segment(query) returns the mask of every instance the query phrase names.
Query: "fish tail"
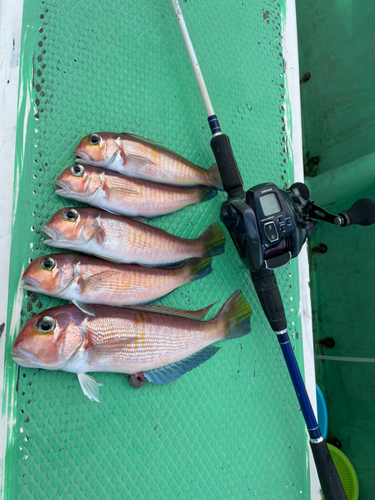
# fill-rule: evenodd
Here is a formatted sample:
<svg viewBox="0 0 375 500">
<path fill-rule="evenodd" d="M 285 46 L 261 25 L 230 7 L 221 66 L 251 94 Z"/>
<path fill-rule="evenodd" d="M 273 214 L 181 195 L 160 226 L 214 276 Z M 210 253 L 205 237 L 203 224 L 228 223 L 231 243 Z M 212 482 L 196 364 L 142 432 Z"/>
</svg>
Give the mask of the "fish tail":
<svg viewBox="0 0 375 500">
<path fill-rule="evenodd" d="M 226 340 L 241 337 L 247 334 L 251 331 L 250 322 L 250 317 L 252 313 L 252 310 L 250 305 L 242 294 L 242 292 L 238 290 L 229 298 L 222 308 L 217 317 L 219 319 L 224 323 L 224 330 L 225 332 L 221 340 Z"/>
<path fill-rule="evenodd" d="M 210 167 L 208 171 L 210 172 L 211 176 L 210 185 L 215 188 L 219 190 L 224 190 L 221 178 L 219 171 L 218 165 L 216 163 Z"/>
<path fill-rule="evenodd" d="M 187 269 L 190 276 L 190 281 L 195 281 L 205 277 L 209 275 L 212 271 L 211 264 L 212 260 L 209 256 L 205 258 L 193 258 L 185 265 Z"/>
<path fill-rule="evenodd" d="M 208 256 L 213 257 L 222 254 L 225 250 L 225 235 L 218 222 L 214 222 L 198 239 L 204 243 L 205 251 L 204 256 Z"/>
<path fill-rule="evenodd" d="M 207 187 L 202 189 L 201 190 L 201 197 L 199 201 L 199 203 L 201 203 L 207 201 L 211 199 L 217 195 L 217 190 L 209 187 Z"/>
</svg>

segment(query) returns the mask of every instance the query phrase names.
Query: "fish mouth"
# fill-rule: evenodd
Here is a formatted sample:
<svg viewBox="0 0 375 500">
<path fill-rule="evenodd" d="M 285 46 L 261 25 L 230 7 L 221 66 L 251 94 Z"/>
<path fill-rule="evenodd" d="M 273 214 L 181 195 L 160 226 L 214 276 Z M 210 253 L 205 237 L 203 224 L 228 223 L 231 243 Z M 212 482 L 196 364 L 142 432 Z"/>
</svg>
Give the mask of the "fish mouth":
<svg viewBox="0 0 375 500">
<path fill-rule="evenodd" d="M 65 182 L 60 180 L 56 180 L 54 184 L 59 188 L 61 188 L 55 191 L 55 193 L 61 195 L 59 196 L 63 196 L 70 193 L 70 186 L 66 183 Z"/>
<path fill-rule="evenodd" d="M 78 153 L 77 149 L 74 153 L 76 157 L 75 162 L 78 163 L 82 163 L 87 165 L 92 164 L 96 164 L 96 163 L 87 153 L 80 151 Z"/>
<path fill-rule="evenodd" d="M 69 185 L 63 181 L 59 180 L 56 180 L 54 184 L 60 189 L 56 189 L 55 193 L 62 197 L 76 200 L 80 200 L 81 199 L 79 194 L 74 191 Z"/>
<path fill-rule="evenodd" d="M 44 233 L 50 238 L 45 240 L 44 239 L 44 243 L 52 247 L 61 248 L 66 248 L 70 249 L 75 250 L 76 246 L 80 246 L 81 242 L 78 240 L 69 241 L 63 234 L 63 233 L 56 228 L 52 228 L 47 226 L 45 226 L 40 230 Z M 82 245 L 84 242 L 86 241 L 82 241 Z"/>
<path fill-rule="evenodd" d="M 51 243 L 56 242 L 60 240 L 63 240 L 64 238 L 62 234 L 59 230 L 51 228 L 47 226 L 44 226 L 41 230 L 44 234 L 48 236 L 50 239 L 44 240 L 44 243 L 51 245 Z"/>
<path fill-rule="evenodd" d="M 22 284 L 22 287 L 26 290 L 34 292 L 38 292 L 43 289 L 42 288 L 42 287 L 38 281 L 32 278 L 26 278 L 22 277 L 22 279 L 25 283 Z"/>
<path fill-rule="evenodd" d="M 30 352 L 24 349 L 20 348 L 13 348 L 11 352 L 12 358 L 16 363 L 23 367 L 34 367 L 37 365 L 42 365 L 42 364 L 38 358 Z"/>
</svg>

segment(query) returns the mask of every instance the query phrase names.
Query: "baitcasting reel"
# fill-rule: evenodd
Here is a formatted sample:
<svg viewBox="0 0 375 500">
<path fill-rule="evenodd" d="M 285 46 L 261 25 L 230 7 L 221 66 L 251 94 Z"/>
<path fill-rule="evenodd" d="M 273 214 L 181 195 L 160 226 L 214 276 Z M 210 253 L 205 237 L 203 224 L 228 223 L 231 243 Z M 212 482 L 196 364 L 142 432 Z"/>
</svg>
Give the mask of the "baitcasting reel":
<svg viewBox="0 0 375 500">
<path fill-rule="evenodd" d="M 312 236 L 316 227 L 316 223 L 313 219 L 325 221 L 340 226 L 347 226 L 355 224 L 365 226 L 375 223 L 375 202 L 370 199 L 359 199 L 350 209 L 334 216 L 322 208 L 314 204 L 314 200 L 309 199 L 310 195 L 308 187 L 302 183 L 296 183 L 286 190 L 282 190 L 272 183 L 264 183 L 249 189 L 246 193 L 245 201 L 241 197 L 229 198 L 221 207 L 221 219 L 226 226 L 244 264 L 252 273 L 265 269 L 272 270 L 281 267 L 299 254 L 302 247 L 307 238 Z"/>
</svg>

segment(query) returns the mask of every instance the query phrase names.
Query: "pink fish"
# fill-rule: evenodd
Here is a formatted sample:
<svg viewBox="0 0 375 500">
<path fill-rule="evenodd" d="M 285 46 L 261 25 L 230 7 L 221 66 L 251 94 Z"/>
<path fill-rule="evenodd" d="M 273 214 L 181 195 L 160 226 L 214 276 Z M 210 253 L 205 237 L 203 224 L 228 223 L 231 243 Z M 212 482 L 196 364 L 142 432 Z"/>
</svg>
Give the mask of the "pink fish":
<svg viewBox="0 0 375 500">
<path fill-rule="evenodd" d="M 212 258 L 193 259 L 177 269 L 168 269 L 150 268 L 134 265 L 115 264 L 83 255 L 69 254 L 55 254 L 37 258 L 30 264 L 22 275 L 22 280 L 26 282 L 23 286 L 26 290 L 37 292 L 71 301 L 88 314 L 93 314 L 93 308 L 86 304 L 102 304 L 118 306 L 144 304 L 153 302 L 168 294 L 180 286 L 207 276 L 212 272 L 211 263 Z"/>
<path fill-rule="evenodd" d="M 61 370 L 76 373 L 84 393 L 92 400 L 99 401 L 99 386 L 103 385 L 87 374 L 89 372 L 116 372 L 130 375 L 142 373 L 146 379 L 157 384 L 171 382 L 211 357 L 220 349 L 211 345 L 218 341 L 237 338 L 249 333 L 251 308 L 239 290 L 227 301 L 214 319 L 207 321 L 200 321 L 209 308 L 196 312 L 174 310 L 172 316 L 170 308 L 165 315 L 165 308 L 153 306 L 153 312 L 103 306 L 93 306 L 96 316 L 89 316 L 73 305 L 62 306 L 42 312 L 28 320 L 15 340 L 12 350 L 13 360 L 23 367 L 43 368 L 50 370 Z"/>
<path fill-rule="evenodd" d="M 204 202 L 214 197 L 217 193 L 216 189 L 206 188 L 189 188 L 175 187 L 137 179 L 129 177 L 100 168 L 78 165 L 66 168 L 54 183 L 60 188 L 55 192 L 63 197 L 80 201 L 113 213 L 135 217 L 142 216 L 151 218 L 171 213 L 181 209 L 189 205 Z"/>
<path fill-rule="evenodd" d="M 188 239 L 176 237 L 158 228 L 127 218 L 115 215 L 93 208 L 76 207 L 59 210 L 41 230 L 50 238 L 44 242 L 53 247 L 75 250 L 85 253 L 95 255 L 104 259 L 119 263 L 136 263 L 148 266 L 163 266 L 180 262 L 196 257 L 204 257 L 218 255 L 224 252 L 225 236 L 218 223 L 213 223 L 198 239 Z"/>
<path fill-rule="evenodd" d="M 182 186 L 207 186 L 219 189 L 223 189 L 218 169 L 216 164 L 208 170 L 201 168 L 179 155 L 145 138 L 130 133 L 119 133 L 102 132 L 88 135 L 81 140 L 75 151 L 76 162 L 82 165 L 88 165 L 106 168 L 131 177 L 167 184 Z"/>
</svg>

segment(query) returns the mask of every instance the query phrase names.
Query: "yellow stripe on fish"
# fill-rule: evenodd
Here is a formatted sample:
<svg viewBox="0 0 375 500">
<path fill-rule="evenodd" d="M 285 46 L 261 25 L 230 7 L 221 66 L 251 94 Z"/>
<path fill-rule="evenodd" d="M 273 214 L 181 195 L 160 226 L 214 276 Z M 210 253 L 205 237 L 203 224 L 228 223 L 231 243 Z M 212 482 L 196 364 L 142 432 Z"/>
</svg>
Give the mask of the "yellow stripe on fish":
<svg viewBox="0 0 375 500">
<path fill-rule="evenodd" d="M 81 140 L 75 151 L 77 164 L 88 165 L 106 168 L 128 176 L 151 181 L 180 186 L 206 186 L 218 189 L 223 189 L 218 169 L 216 165 L 207 170 L 196 165 L 179 155 L 147 139 L 134 134 L 101 132 L 88 135 Z"/>
<path fill-rule="evenodd" d="M 123 217 L 92 208 L 73 207 L 60 210 L 55 214 L 42 230 L 50 238 L 44 242 L 53 247 L 75 250 L 94 255 L 118 263 L 137 263 L 149 266 L 163 266 L 183 261 L 195 257 L 212 256 L 221 254 L 224 250 L 225 236 L 218 223 L 214 223 L 197 239 L 187 239 L 174 236 L 160 229 Z"/>
<path fill-rule="evenodd" d="M 65 371 L 77 373 L 84 394 L 93 400 L 99 401 L 99 383 L 86 373 L 94 371 L 125 373 L 129 375 L 140 374 L 146 379 L 157 384 L 170 382 L 212 357 L 219 349 L 211 344 L 218 341 L 241 337 L 249 333 L 251 308 L 238 290 L 227 301 L 214 319 L 207 321 L 189 320 L 189 313 L 193 318 L 196 313 L 176 310 L 174 314 L 168 314 L 157 312 L 157 306 L 153 306 L 153 311 L 139 311 L 126 308 L 116 308 L 105 306 L 93 306 L 95 316 L 89 316 L 72 305 L 62 306 L 45 311 L 28 320 L 14 342 L 12 350 L 13 359 L 21 366 Z"/>
<path fill-rule="evenodd" d="M 102 168 L 77 165 L 64 170 L 55 182 L 57 188 L 56 193 L 65 198 L 74 199 L 117 214 L 135 217 L 142 216 L 150 218 L 168 214 L 190 205 L 206 201 L 216 196 L 217 190 L 209 188 L 187 188 L 170 186 L 133 178 L 108 171 Z"/>
<path fill-rule="evenodd" d="M 72 301 L 86 312 L 93 313 L 91 309 L 83 304 L 105 304 L 118 306 L 144 304 L 156 301 L 181 286 L 204 277 L 212 272 L 211 264 L 212 258 L 196 258 L 177 268 L 171 269 L 148 268 L 135 265 L 114 264 L 83 255 L 67 254 L 55 254 L 35 259 L 22 274 L 25 289 Z"/>
</svg>

